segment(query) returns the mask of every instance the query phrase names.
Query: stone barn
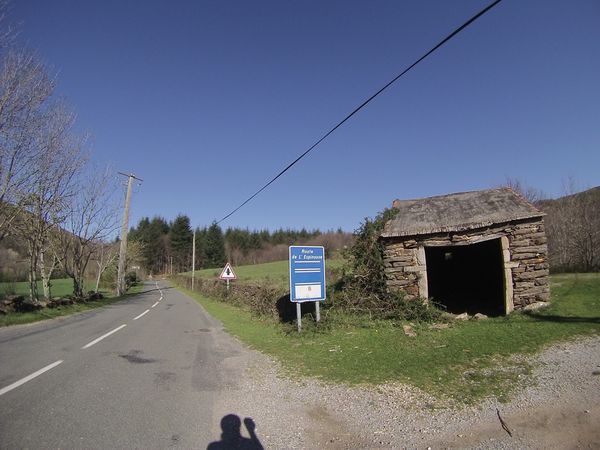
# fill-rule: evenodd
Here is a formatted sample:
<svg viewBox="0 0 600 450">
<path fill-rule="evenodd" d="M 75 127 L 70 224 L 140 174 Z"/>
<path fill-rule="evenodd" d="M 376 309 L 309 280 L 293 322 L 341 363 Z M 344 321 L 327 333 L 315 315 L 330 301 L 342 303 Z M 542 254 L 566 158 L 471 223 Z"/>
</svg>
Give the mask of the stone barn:
<svg viewBox="0 0 600 450">
<path fill-rule="evenodd" d="M 392 203 L 399 213 L 385 224 L 381 237 L 384 248 L 384 260 L 388 289 L 404 291 L 411 299 L 431 299 L 453 313 L 481 313 L 494 316 L 506 314 L 530 304 L 549 301 L 549 272 L 546 239 L 542 212 L 510 188 L 501 188 L 480 191 L 460 193 L 413 200 L 397 200 Z"/>
</svg>

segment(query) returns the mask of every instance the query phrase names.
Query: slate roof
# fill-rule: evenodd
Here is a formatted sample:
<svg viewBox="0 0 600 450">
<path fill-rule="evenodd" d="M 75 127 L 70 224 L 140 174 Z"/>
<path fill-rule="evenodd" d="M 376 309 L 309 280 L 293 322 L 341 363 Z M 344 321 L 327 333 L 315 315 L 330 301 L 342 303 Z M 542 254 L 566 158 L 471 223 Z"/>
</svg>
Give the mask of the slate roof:
<svg viewBox="0 0 600 450">
<path fill-rule="evenodd" d="M 396 217 L 385 224 L 381 237 L 415 236 L 428 234 L 463 231 L 486 227 L 496 224 L 541 217 L 545 215 L 520 195 L 509 188 L 501 188 L 478 191 L 457 193 L 420 199 L 394 201 L 394 205 L 399 211 Z"/>
</svg>

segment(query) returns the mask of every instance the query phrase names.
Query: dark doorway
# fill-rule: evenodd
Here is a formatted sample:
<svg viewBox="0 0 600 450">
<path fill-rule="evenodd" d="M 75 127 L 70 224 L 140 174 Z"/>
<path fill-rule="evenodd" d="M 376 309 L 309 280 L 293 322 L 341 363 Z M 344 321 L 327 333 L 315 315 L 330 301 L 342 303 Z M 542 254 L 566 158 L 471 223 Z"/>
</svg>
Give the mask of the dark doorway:
<svg viewBox="0 0 600 450">
<path fill-rule="evenodd" d="M 425 247 L 428 282 L 428 295 L 434 302 L 444 305 L 450 313 L 461 313 L 466 312 L 470 314 L 481 313 L 492 316 L 505 315 L 503 262 L 500 238 L 476 244 L 444 247 Z"/>
</svg>

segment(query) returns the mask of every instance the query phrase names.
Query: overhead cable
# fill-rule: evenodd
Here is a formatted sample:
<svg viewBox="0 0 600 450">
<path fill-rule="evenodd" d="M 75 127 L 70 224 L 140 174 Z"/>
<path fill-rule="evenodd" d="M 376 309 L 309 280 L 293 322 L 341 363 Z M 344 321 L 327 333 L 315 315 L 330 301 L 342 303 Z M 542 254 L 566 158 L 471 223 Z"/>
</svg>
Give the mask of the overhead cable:
<svg viewBox="0 0 600 450">
<path fill-rule="evenodd" d="M 427 52 L 372 95 L 357 107 L 349 114 L 326 133 L 311 146 L 263 186 L 238 206 L 226 215 L 216 223 L 219 224 L 227 219 L 252 200 L 291 168 L 346 122 L 357 113 L 399 79 L 417 65 L 466 28 L 503 0 L 496 0 L 473 16 L 453 31 Z"/>
</svg>

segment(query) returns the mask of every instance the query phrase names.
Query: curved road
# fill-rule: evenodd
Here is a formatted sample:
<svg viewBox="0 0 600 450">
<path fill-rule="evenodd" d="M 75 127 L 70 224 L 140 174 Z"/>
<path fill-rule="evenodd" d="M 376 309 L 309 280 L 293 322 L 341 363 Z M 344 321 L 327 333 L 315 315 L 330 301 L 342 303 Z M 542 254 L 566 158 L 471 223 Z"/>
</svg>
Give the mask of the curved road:
<svg viewBox="0 0 600 450">
<path fill-rule="evenodd" d="M 121 448 L 125 449 L 204 448 L 211 442 L 219 439 L 219 421 L 228 411 L 213 411 L 214 402 L 220 391 L 234 385 L 238 376 L 235 363 L 236 357 L 243 357 L 244 349 L 222 331 L 219 323 L 208 315 L 195 301 L 173 289 L 149 282 L 144 293 L 105 307 L 77 315 L 30 325 L 0 329 L 0 448 Z"/>
</svg>

